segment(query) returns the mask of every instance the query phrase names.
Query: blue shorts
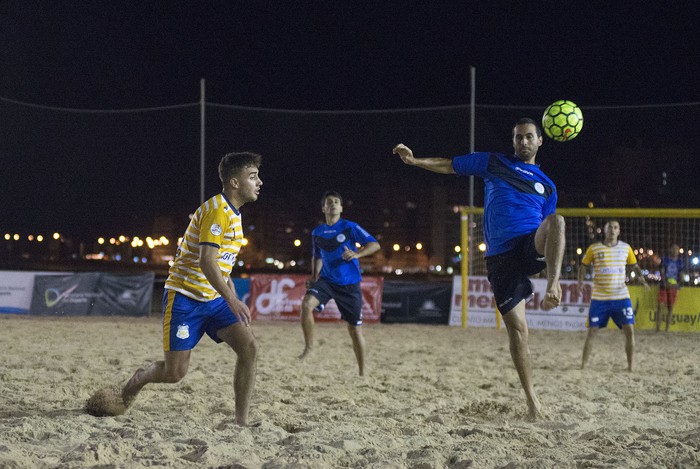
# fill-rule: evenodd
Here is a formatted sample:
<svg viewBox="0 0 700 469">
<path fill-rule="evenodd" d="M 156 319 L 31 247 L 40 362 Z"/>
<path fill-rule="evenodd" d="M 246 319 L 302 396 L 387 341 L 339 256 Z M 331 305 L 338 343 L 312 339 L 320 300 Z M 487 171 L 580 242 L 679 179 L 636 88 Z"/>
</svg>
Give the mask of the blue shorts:
<svg viewBox="0 0 700 469">
<path fill-rule="evenodd" d="M 634 325 L 634 312 L 632 306 L 631 299 L 626 299 L 612 300 L 591 300 L 588 318 L 588 324 L 590 328 L 596 327 L 601 328 L 607 327 L 610 317 L 619 329 L 624 325 Z"/>
<path fill-rule="evenodd" d="M 207 302 L 203 302 L 192 299 L 178 292 L 165 288 L 163 299 L 163 337 L 164 351 L 185 351 L 193 349 L 205 333 L 217 343 L 223 342 L 216 333 L 221 329 L 237 323 L 238 319 L 230 309 L 224 298 L 220 297 Z"/>
<path fill-rule="evenodd" d="M 362 299 L 361 284 L 338 285 L 333 284 L 322 278 L 310 286 L 306 293 L 317 298 L 321 304 L 315 309 L 320 312 L 330 299 L 334 299 L 343 320 L 354 326 L 358 326 L 362 325 Z"/>
</svg>

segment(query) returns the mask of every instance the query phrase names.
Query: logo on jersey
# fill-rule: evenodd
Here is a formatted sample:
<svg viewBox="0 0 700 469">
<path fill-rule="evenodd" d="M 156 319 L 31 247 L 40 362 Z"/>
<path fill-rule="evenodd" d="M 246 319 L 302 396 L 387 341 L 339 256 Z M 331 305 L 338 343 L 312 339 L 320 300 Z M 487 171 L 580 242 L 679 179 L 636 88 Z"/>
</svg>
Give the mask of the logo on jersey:
<svg viewBox="0 0 700 469">
<path fill-rule="evenodd" d="M 222 230 L 221 226 L 217 224 L 213 224 L 210 228 L 210 232 L 214 235 L 217 236 L 221 235 L 222 231 Z"/>
<path fill-rule="evenodd" d="M 340 243 L 343 243 L 346 239 L 346 238 L 345 234 L 341 233 L 336 236 L 336 241 Z"/>
<path fill-rule="evenodd" d="M 540 194 L 544 194 L 545 188 L 544 190 L 544 186 L 541 183 L 537 182 L 536 182 L 534 186 L 535 190 Z"/>
<path fill-rule="evenodd" d="M 185 339 L 189 338 L 190 334 L 189 333 L 189 326 L 187 325 L 179 325 L 178 324 L 177 329 L 176 337 L 180 339 Z"/>
</svg>

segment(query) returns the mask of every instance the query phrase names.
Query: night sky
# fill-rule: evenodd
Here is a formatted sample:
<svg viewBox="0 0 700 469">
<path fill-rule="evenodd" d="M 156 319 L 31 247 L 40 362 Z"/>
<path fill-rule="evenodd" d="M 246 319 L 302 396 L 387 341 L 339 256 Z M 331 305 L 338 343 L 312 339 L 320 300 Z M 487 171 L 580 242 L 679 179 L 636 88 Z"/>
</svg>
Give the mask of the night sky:
<svg viewBox="0 0 700 469">
<path fill-rule="evenodd" d="M 523 114 L 539 119 L 546 105 L 557 99 L 572 99 L 584 110 L 583 134 L 564 145 L 546 140 L 537 158 L 563 194 L 560 206 L 578 206 L 589 198 L 601 206 L 700 206 L 700 158 L 694 138 L 700 125 L 700 60 L 697 33 L 700 10 L 696 2 L 674 2 L 672 6 L 622 2 L 604 9 L 560 3 L 502 7 L 492 2 L 426 2 L 421 6 L 391 8 L 391 2 L 81 2 L 80 7 L 62 2 L 0 1 L 0 158 L 4 180 L 0 206 L 0 230 L 60 230 L 77 234 L 147 229 L 156 214 L 181 216 L 194 210 L 199 202 L 199 79 L 206 79 L 207 147 L 206 196 L 219 189 L 215 166 L 223 152 L 249 150 L 263 153 L 263 190 L 255 210 L 288 204 L 320 212 L 318 200 L 325 189 L 336 188 L 359 200 L 383 184 L 405 191 L 437 184 L 464 184 L 402 165 L 389 151 L 396 142 L 407 143 L 420 156 L 452 156 L 469 152 L 468 109 L 462 108 L 433 111 L 343 114 L 266 112 L 223 105 L 290 110 L 337 111 L 428 108 L 467 105 L 470 101 L 470 66 L 476 67 L 476 151 L 509 151 L 511 123 Z M 652 107 L 668 103 L 691 103 L 695 106 Z M 660 187 L 663 172 L 668 184 Z"/>
</svg>

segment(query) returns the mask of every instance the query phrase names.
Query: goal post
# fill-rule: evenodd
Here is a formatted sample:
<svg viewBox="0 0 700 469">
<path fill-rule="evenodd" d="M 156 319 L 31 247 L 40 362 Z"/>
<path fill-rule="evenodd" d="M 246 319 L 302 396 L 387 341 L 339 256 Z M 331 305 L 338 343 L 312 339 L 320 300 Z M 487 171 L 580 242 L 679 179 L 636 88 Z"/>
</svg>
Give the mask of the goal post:
<svg viewBox="0 0 700 469">
<path fill-rule="evenodd" d="M 556 213 L 563 216 L 566 222 L 566 244 L 561 275 L 562 280 L 576 280 L 581 257 L 589 245 L 603 239 L 603 229 L 606 222 L 613 219 L 619 221 L 621 226 L 620 239 L 631 245 L 635 253 L 639 266 L 652 285 L 660 280 L 660 265 L 662 256 L 666 255 L 672 244 L 678 244 L 683 265 L 682 287 L 700 287 L 700 268 L 698 264 L 700 252 L 700 209 L 646 208 L 558 208 Z M 461 224 L 461 271 L 462 275 L 461 308 L 462 328 L 467 326 L 469 311 L 469 276 L 486 276 L 485 249 L 483 234 L 483 208 L 461 206 L 460 210 Z M 694 291 L 684 292 L 695 303 L 694 295 L 700 296 L 700 288 Z M 638 281 L 632 277 L 629 283 L 633 290 Z M 645 308 L 653 308 L 657 305 L 647 304 Z M 657 314 L 655 310 L 648 313 L 653 316 Z M 499 314 L 496 324 L 500 327 Z"/>
</svg>

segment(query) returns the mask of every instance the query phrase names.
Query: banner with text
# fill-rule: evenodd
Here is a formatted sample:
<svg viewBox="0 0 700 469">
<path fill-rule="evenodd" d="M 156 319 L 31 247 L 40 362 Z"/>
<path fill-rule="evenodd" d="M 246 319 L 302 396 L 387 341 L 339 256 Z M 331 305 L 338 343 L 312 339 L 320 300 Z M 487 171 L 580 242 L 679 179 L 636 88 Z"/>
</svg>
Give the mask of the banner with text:
<svg viewBox="0 0 700 469">
<path fill-rule="evenodd" d="M 19 271 L 0 271 L 0 313 L 13 314 L 25 314 L 29 313 L 31 304 L 35 278 L 38 275 L 63 275 L 66 273 L 60 272 L 41 272 Z"/>
<path fill-rule="evenodd" d="M 583 295 L 579 294 L 576 281 L 561 280 L 562 294 L 562 302 L 560 306 L 548 311 L 543 311 L 540 305 L 546 290 L 546 279 L 532 279 L 534 295 L 526 304 L 526 318 L 529 328 L 536 329 L 565 330 L 585 330 L 592 285 L 589 281 L 585 283 Z M 476 327 L 496 327 L 496 309 L 490 284 L 485 276 L 474 276 L 469 278 L 468 287 L 468 307 L 467 326 Z M 461 325 L 461 311 L 462 305 L 461 276 L 454 276 L 453 281 L 452 308 L 449 325 Z"/>
<path fill-rule="evenodd" d="M 30 310 L 31 315 L 46 315 L 85 316 L 90 315 L 109 316 L 113 315 L 128 316 L 148 316 L 151 311 L 154 281 L 154 273 L 124 275 L 104 273 L 82 273 L 59 275 L 37 275 L 35 279 Z"/>
<path fill-rule="evenodd" d="M 300 321 L 301 302 L 306 292 L 305 282 L 309 279 L 308 275 L 280 275 L 252 275 L 250 286 L 250 307 L 253 318 L 257 320 L 267 320 Z M 362 311 L 364 323 L 375 323 L 380 321 L 383 281 L 383 277 L 364 277 L 361 286 L 363 300 Z M 314 318 L 318 321 L 341 321 L 335 302 L 331 299 L 322 312 L 314 312 Z"/>
<path fill-rule="evenodd" d="M 585 330 L 592 290 L 592 282 L 584 282 L 584 294 L 578 294 L 577 281 L 569 280 L 562 280 L 562 305 L 549 311 L 541 310 L 540 303 L 546 290 L 546 279 L 532 279 L 534 295 L 526 304 L 526 317 L 529 327 L 533 329 L 572 330 Z M 480 327 L 496 327 L 496 308 L 489 282 L 486 277 L 476 276 L 469 278 L 468 289 L 468 309 L 467 326 Z M 656 318 L 660 311 L 662 328 L 665 328 L 665 306 L 658 306 L 658 287 L 653 287 L 648 290 L 640 286 L 628 286 L 635 317 L 635 329 L 650 330 L 656 328 Z M 687 331 L 700 332 L 700 288 L 683 288 L 679 292 L 677 300 L 672 312 L 671 331 Z M 461 278 L 455 275 L 453 282 L 452 307 L 449 325 L 461 325 Z M 616 328 L 615 324 L 610 320 L 608 328 Z"/>
</svg>

